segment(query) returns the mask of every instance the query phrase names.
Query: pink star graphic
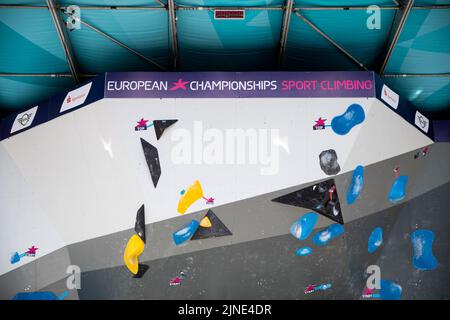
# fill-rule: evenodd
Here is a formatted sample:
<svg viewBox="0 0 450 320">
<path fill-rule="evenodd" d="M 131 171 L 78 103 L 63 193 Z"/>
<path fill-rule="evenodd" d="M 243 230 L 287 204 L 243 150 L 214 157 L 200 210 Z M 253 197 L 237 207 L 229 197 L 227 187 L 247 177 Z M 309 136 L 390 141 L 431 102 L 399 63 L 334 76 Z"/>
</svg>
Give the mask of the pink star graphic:
<svg viewBox="0 0 450 320">
<path fill-rule="evenodd" d="M 150 120 L 144 120 L 144 118 L 141 118 L 141 120 L 137 122 L 139 124 L 136 126 L 143 127 L 147 127 L 147 122 Z"/>
<path fill-rule="evenodd" d="M 37 250 L 39 249 L 37 248 L 33 245 L 30 249 L 29 247 L 27 252 L 25 253 L 30 254 L 31 254 L 35 255 Z"/>
<path fill-rule="evenodd" d="M 315 121 L 316 123 L 315 127 L 316 126 L 325 126 L 325 121 L 328 119 L 322 119 L 320 116 L 319 119 Z"/>
<path fill-rule="evenodd" d="M 175 91 L 179 89 L 186 90 L 186 85 L 190 82 L 188 81 L 183 81 L 182 79 L 178 79 L 178 81 L 177 82 L 173 82 L 173 87 L 169 89 L 171 90 L 169 91 Z"/>
<path fill-rule="evenodd" d="M 207 198 L 203 197 L 204 200 L 206 200 L 206 204 L 214 204 L 215 197 L 214 199 L 213 197 Z"/>
<path fill-rule="evenodd" d="M 366 295 L 372 294 L 373 292 L 373 290 L 366 287 L 364 290 L 363 294 Z"/>
</svg>

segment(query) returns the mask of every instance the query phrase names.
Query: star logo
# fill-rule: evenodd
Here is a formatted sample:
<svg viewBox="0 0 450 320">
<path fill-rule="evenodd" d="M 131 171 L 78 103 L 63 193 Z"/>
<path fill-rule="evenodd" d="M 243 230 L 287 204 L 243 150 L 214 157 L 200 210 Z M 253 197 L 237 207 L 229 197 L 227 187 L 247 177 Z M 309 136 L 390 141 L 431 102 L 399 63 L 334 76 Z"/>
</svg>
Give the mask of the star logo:
<svg viewBox="0 0 450 320">
<path fill-rule="evenodd" d="M 173 86 L 170 89 L 170 91 L 175 91 L 179 89 L 186 90 L 186 85 L 190 82 L 188 81 L 183 81 L 182 79 L 178 79 L 178 81 L 177 82 L 173 82 Z"/>
<path fill-rule="evenodd" d="M 316 122 L 316 126 L 325 126 L 325 121 L 328 119 L 322 119 L 320 116 L 319 119 L 314 122 Z"/>
<path fill-rule="evenodd" d="M 26 253 L 26 254 L 35 255 L 37 250 L 39 249 L 37 248 L 33 245 L 30 249 L 29 247 L 27 252 Z"/>
<path fill-rule="evenodd" d="M 137 126 L 136 124 L 135 129 L 136 131 L 141 130 L 146 130 L 148 127 L 147 122 L 150 120 L 146 120 L 143 118 L 140 119 L 142 120 L 137 121 Z"/>
<path fill-rule="evenodd" d="M 206 204 L 214 204 L 215 197 L 214 199 L 213 197 L 207 198 L 203 197 L 204 200 L 206 200 Z"/>
<path fill-rule="evenodd" d="M 328 119 L 323 119 L 320 117 L 319 116 L 318 120 L 314 121 L 316 122 L 314 126 L 313 127 L 314 130 L 323 129 L 325 129 L 326 126 L 325 121 Z"/>
</svg>

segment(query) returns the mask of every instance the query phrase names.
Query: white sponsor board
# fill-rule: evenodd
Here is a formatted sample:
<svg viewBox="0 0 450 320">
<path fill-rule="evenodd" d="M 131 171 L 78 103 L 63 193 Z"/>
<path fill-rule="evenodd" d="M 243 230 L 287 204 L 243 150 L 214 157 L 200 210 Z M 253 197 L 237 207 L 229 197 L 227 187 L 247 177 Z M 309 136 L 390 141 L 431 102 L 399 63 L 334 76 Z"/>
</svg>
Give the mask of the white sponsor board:
<svg viewBox="0 0 450 320">
<path fill-rule="evenodd" d="M 86 99 L 89 94 L 92 84 L 92 82 L 89 83 L 79 88 L 69 92 L 66 96 L 60 110 L 60 113 L 69 110 L 78 106 L 84 103 Z"/>
<path fill-rule="evenodd" d="M 418 111 L 416 111 L 415 118 L 415 125 L 420 128 L 420 129 L 426 133 L 428 133 L 429 127 L 429 121 L 427 117 L 426 117 Z"/>
<path fill-rule="evenodd" d="M 13 133 L 19 131 L 28 127 L 33 123 L 36 113 L 38 109 L 38 106 L 36 106 L 32 108 L 17 115 L 12 126 L 10 133 Z"/>
<path fill-rule="evenodd" d="M 389 88 L 388 86 L 384 85 L 383 84 L 381 95 L 381 99 L 387 103 L 390 106 L 395 109 L 399 108 L 398 107 L 399 99 L 399 95 Z"/>
</svg>

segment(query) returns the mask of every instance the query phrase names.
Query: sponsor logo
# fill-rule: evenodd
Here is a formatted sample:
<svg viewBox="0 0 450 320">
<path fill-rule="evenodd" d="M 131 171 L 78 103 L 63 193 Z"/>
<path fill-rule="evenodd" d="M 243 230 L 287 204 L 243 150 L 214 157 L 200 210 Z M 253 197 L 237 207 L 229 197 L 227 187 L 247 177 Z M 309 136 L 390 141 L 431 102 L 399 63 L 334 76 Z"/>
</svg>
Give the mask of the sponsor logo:
<svg viewBox="0 0 450 320">
<path fill-rule="evenodd" d="M 168 90 L 173 91 L 175 91 L 179 89 L 184 90 L 186 90 L 186 85 L 190 84 L 189 83 L 188 81 L 183 81 L 182 79 L 178 79 L 178 80 L 179 81 L 171 83 L 174 85 Z"/>
<path fill-rule="evenodd" d="M 429 128 L 429 122 L 428 118 L 423 115 L 418 111 L 416 111 L 415 118 L 415 125 L 419 127 L 420 129 L 426 133 L 428 132 Z"/>
<path fill-rule="evenodd" d="M 15 119 L 12 127 L 10 133 L 13 133 L 28 127 L 32 124 L 36 114 L 38 107 L 39 106 L 36 106 L 28 110 L 17 115 Z"/>
<path fill-rule="evenodd" d="M 135 131 L 139 131 L 146 130 L 153 125 L 153 123 L 149 124 L 146 123 L 150 121 L 148 120 L 143 119 L 145 118 L 141 118 L 141 120 L 137 121 L 137 125 L 135 127 Z"/>
<path fill-rule="evenodd" d="M 328 119 L 323 119 L 320 117 L 319 116 L 318 120 L 314 121 L 316 122 L 314 126 L 313 125 L 313 130 L 322 130 L 326 128 L 326 126 L 325 121 Z"/>
<path fill-rule="evenodd" d="M 370 289 L 366 287 L 363 292 L 362 297 L 367 299 L 368 298 L 380 298 L 380 294 L 378 293 L 374 293 L 374 290 L 376 289 Z"/>
<path fill-rule="evenodd" d="M 318 291 L 324 291 L 330 288 L 331 288 L 332 285 L 330 284 L 325 284 L 321 285 L 310 285 L 305 288 L 304 292 L 305 294 L 309 294 Z"/>
<path fill-rule="evenodd" d="M 381 95 L 382 100 L 384 101 L 390 106 L 395 109 L 399 108 L 398 107 L 399 99 L 399 95 L 390 89 L 388 86 L 384 85 L 383 84 Z"/>
<path fill-rule="evenodd" d="M 61 107 L 60 112 L 60 113 L 69 110 L 78 106 L 84 103 L 89 93 L 91 88 L 92 82 L 91 82 L 79 88 L 69 92 L 66 96 Z"/>
<path fill-rule="evenodd" d="M 33 245 L 26 251 L 22 253 L 15 252 L 11 254 L 10 259 L 10 263 L 13 264 L 17 263 L 24 257 L 35 257 L 36 255 L 36 251 L 39 249 Z"/>
</svg>

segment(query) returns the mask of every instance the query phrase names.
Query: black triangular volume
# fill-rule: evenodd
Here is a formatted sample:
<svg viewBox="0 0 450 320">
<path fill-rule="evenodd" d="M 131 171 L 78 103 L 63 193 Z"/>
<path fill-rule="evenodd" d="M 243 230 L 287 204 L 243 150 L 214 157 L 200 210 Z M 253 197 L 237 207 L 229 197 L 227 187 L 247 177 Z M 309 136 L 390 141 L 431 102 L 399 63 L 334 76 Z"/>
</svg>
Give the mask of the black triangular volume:
<svg viewBox="0 0 450 320">
<path fill-rule="evenodd" d="M 166 129 L 178 121 L 179 120 L 154 120 L 153 123 L 157 140 L 159 140 L 165 130 Z"/>
<path fill-rule="evenodd" d="M 294 206 L 310 209 L 332 220 L 341 224 L 344 224 L 340 203 L 334 179 L 330 179 L 308 187 L 282 196 L 274 199 L 272 201 Z M 332 194 L 332 199 L 330 199 L 330 194 Z"/>
<path fill-rule="evenodd" d="M 138 211 L 136 216 L 135 227 L 134 229 L 137 235 L 142 239 L 144 243 L 146 243 L 145 228 L 145 213 L 144 204 L 143 204 Z"/>
<path fill-rule="evenodd" d="M 205 239 L 209 238 L 227 236 L 232 235 L 231 231 L 227 228 L 221 220 L 216 216 L 212 210 L 208 210 L 207 214 L 204 216 L 209 218 L 211 224 L 210 228 L 199 226 L 197 230 L 192 237 L 191 240 Z"/>
<path fill-rule="evenodd" d="M 146 160 L 152 179 L 155 189 L 156 187 L 158 182 L 161 174 L 161 170 L 158 152 L 157 148 L 152 145 L 143 139 L 141 138 L 141 142 Z"/>
</svg>

